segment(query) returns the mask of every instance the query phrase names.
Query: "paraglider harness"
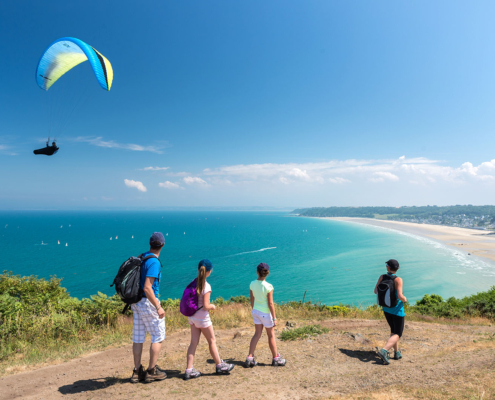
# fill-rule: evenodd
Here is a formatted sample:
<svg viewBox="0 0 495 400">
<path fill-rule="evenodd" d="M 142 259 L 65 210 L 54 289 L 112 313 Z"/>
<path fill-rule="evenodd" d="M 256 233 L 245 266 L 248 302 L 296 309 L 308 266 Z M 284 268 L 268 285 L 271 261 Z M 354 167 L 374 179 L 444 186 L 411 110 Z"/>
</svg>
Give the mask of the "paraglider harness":
<svg viewBox="0 0 495 400">
<path fill-rule="evenodd" d="M 56 140 L 53 141 L 51 147 L 49 144 L 50 139 L 49 137 L 46 143 L 46 147 L 32 151 L 36 155 L 45 155 L 50 156 L 58 152 L 59 148 L 56 144 Z"/>
</svg>

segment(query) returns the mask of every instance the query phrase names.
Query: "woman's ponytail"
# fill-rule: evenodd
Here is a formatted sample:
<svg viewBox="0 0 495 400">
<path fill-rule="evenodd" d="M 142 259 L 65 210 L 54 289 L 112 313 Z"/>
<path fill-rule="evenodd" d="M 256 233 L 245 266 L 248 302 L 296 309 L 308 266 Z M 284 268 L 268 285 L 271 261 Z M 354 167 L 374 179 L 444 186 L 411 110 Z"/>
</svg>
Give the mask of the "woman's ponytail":
<svg viewBox="0 0 495 400">
<path fill-rule="evenodd" d="M 196 291 L 198 295 L 201 295 L 205 288 L 206 278 L 206 270 L 205 266 L 202 265 L 198 270 L 198 275 L 197 282 Z"/>
</svg>

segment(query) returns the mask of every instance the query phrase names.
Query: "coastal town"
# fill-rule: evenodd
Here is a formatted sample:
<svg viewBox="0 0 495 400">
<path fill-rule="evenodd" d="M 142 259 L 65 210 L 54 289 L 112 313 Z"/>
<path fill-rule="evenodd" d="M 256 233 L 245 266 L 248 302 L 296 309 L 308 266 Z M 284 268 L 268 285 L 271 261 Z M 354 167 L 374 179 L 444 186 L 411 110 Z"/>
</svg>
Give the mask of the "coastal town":
<svg viewBox="0 0 495 400">
<path fill-rule="evenodd" d="M 336 217 L 367 218 L 423 224 L 439 225 L 484 230 L 491 230 L 495 231 L 495 206 L 490 206 L 457 205 L 455 206 L 448 206 L 396 207 L 338 207 L 297 209 L 292 212 L 301 216 L 318 217 Z"/>
</svg>

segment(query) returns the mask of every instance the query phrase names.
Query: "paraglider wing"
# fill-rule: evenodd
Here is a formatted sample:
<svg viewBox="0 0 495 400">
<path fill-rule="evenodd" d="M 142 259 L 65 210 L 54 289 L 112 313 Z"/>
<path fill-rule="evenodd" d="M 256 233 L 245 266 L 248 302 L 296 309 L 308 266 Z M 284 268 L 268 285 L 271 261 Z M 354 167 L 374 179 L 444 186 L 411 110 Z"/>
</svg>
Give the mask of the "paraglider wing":
<svg viewBox="0 0 495 400">
<path fill-rule="evenodd" d="M 36 70 L 36 80 L 39 87 L 44 90 L 48 90 L 57 80 L 67 72 L 79 64 L 87 60 L 89 61 L 97 79 L 101 87 L 105 90 L 110 90 L 113 79 L 113 70 L 109 61 L 94 48 L 79 39 L 69 37 L 65 37 L 56 40 L 46 49 L 41 57 Z"/>
</svg>

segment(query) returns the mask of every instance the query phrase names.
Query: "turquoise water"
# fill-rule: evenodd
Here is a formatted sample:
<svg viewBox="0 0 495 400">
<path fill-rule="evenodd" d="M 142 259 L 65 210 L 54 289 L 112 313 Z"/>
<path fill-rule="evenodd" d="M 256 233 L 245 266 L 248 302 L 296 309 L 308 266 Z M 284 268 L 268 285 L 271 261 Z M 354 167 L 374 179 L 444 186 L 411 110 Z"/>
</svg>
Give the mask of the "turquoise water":
<svg viewBox="0 0 495 400">
<path fill-rule="evenodd" d="M 198 260 L 209 257 L 215 267 L 209 281 L 213 289 L 212 298 L 249 295 L 249 283 L 256 278 L 256 264 L 266 261 L 272 268 L 268 281 L 275 286 L 275 301 L 301 300 L 306 290 L 306 300 L 321 301 L 327 304 L 342 303 L 360 305 L 374 302 L 373 290 L 378 276 L 384 272 L 384 262 L 390 258 L 397 258 L 401 265 L 399 275 L 405 279 L 404 293 L 410 301 L 418 300 L 426 293 L 436 293 L 446 297 L 467 295 L 495 286 L 495 265 L 481 259 L 465 255 L 431 240 L 381 228 L 335 221 L 294 217 L 284 213 L 240 212 L 138 212 L 134 211 L 90 212 L 36 212 L 0 212 L 0 251 L 2 255 L 2 270 L 12 270 L 15 274 L 48 277 L 52 275 L 63 278 L 62 284 L 72 295 L 80 298 L 101 292 L 111 295 L 115 290 L 109 287 L 121 263 L 131 255 L 137 255 L 146 250 L 150 234 L 154 231 L 162 231 L 166 235 L 166 244 L 160 258 L 163 266 L 160 290 L 161 298 L 179 298 L 184 288 L 195 276 Z"/>
</svg>

